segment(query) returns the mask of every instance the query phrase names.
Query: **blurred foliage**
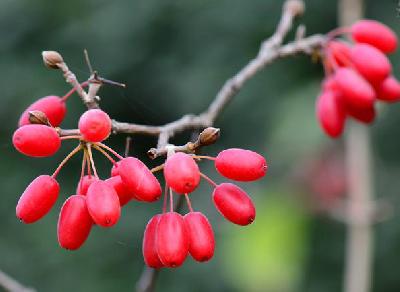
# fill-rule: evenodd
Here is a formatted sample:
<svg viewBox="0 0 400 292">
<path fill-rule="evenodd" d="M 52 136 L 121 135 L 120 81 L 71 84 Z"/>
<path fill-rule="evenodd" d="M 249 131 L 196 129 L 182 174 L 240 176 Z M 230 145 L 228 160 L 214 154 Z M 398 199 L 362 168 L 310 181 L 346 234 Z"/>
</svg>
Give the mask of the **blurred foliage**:
<svg viewBox="0 0 400 292">
<path fill-rule="evenodd" d="M 51 1 L 47 0 L 1 0 L 0 5 L 0 85 L 2 89 L 0 112 L 1 161 L 0 170 L 2 193 L 0 204 L 0 268 L 25 284 L 46 292 L 86 291 L 132 291 L 142 269 L 141 244 L 143 230 L 150 217 L 161 209 L 160 203 L 144 204 L 133 202 L 125 207 L 119 224 L 113 229 L 95 228 L 83 248 L 75 252 L 68 252 L 58 247 L 56 232 L 58 212 L 63 200 L 74 191 L 79 177 L 80 159 L 73 159 L 59 176 L 63 191 L 57 205 L 45 219 L 33 225 L 22 225 L 15 217 L 15 205 L 20 194 L 33 178 L 43 173 L 51 173 L 63 156 L 71 150 L 74 143 L 67 140 L 61 152 L 51 158 L 35 159 L 24 157 L 15 151 L 10 142 L 19 116 L 25 107 L 39 97 L 52 94 L 62 95 L 70 89 L 58 72 L 46 69 L 42 64 L 40 51 L 52 49 L 60 51 L 70 67 L 82 81 L 89 76 L 82 52 L 87 47 L 95 67 L 104 77 L 126 83 L 127 89 L 104 87 L 101 92 L 102 107 L 118 120 L 152 124 L 166 123 L 188 112 L 198 113 L 207 106 L 223 83 L 257 53 L 260 42 L 272 33 L 279 18 L 282 1 L 262 0 L 201 0 L 186 1 L 178 0 L 118 1 L 92 0 Z M 249 148 L 265 154 L 271 166 L 266 180 L 242 186 L 254 197 L 258 207 L 258 217 L 253 225 L 246 228 L 229 225 L 215 210 L 210 199 L 211 189 L 205 183 L 192 197 L 194 208 L 202 211 L 210 218 L 216 233 L 217 250 L 213 261 L 201 265 L 190 259 L 181 269 L 162 271 L 157 286 L 159 291 L 285 291 L 335 292 L 341 290 L 343 267 L 345 228 L 341 223 L 307 212 L 300 190 L 292 186 L 289 174 L 302 157 L 316 153 L 328 143 L 342 148 L 342 140 L 332 142 L 321 133 L 314 119 L 314 103 L 322 76 L 322 66 L 310 62 L 309 57 L 301 56 L 282 60 L 271 65 L 249 82 L 236 97 L 217 122 L 222 131 L 221 140 L 206 151 L 212 155 L 227 147 Z M 396 292 L 400 290 L 399 266 L 400 234 L 398 178 L 400 174 L 400 139 L 397 135 L 400 122 L 400 105 L 381 108 L 381 114 L 372 128 L 377 196 L 394 204 L 396 214 L 391 220 L 377 225 L 375 263 L 373 281 L 374 291 Z M 307 27 L 307 34 L 327 32 L 336 26 L 336 1 L 306 0 L 307 12 L 301 20 Z M 400 32 L 396 1 L 370 1 L 366 3 L 366 17 L 378 19 Z M 149 166 L 160 162 L 150 162 L 143 154 L 156 143 L 154 138 L 135 136 L 132 154 L 141 156 Z M 68 115 L 63 127 L 74 128 L 84 107 L 74 95 L 68 102 Z M 110 165 L 98 155 L 95 160 L 103 177 L 108 176 Z M 124 146 L 124 136 L 112 138 L 107 142 L 121 152 Z M 400 54 L 391 55 L 395 75 L 399 76 Z M 203 162 L 204 171 L 221 183 L 209 162 Z M 177 137 L 173 142 L 178 144 L 187 141 L 190 133 Z"/>
</svg>

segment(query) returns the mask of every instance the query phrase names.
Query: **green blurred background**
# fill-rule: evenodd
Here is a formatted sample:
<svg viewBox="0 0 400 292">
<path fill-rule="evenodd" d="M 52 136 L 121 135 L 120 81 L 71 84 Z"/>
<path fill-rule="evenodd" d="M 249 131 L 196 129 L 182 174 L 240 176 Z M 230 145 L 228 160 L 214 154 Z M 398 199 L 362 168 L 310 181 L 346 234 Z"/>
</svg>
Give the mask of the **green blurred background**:
<svg viewBox="0 0 400 292">
<path fill-rule="evenodd" d="M 110 229 L 94 228 L 87 242 L 80 250 L 73 252 L 62 250 L 57 244 L 56 229 L 59 208 L 67 196 L 73 194 L 79 177 L 80 161 L 76 156 L 59 175 L 62 191 L 56 207 L 41 221 L 32 225 L 21 224 L 15 217 L 15 205 L 20 195 L 31 180 L 41 174 L 52 173 L 65 154 L 74 147 L 74 142 L 66 140 L 61 151 L 51 158 L 35 159 L 22 156 L 12 147 L 11 137 L 21 112 L 34 100 L 46 95 L 64 95 L 70 88 L 59 72 L 47 69 L 42 66 L 41 50 L 58 50 L 81 81 L 87 78 L 89 73 L 83 58 L 83 48 L 88 49 L 94 66 L 104 77 L 126 83 L 128 88 L 102 87 L 102 106 L 114 119 L 149 124 L 161 124 L 175 119 L 186 113 L 199 113 L 208 105 L 224 82 L 257 53 L 260 42 L 272 33 L 280 15 L 282 1 L 262 0 L 191 0 L 119 0 L 115 1 L 93 0 L 52 1 L 48 0 L 0 0 L 0 129 L 1 145 L 0 171 L 1 183 L 0 218 L 0 269 L 27 285 L 46 292 L 83 291 L 133 291 L 142 269 L 141 241 L 144 227 L 151 216 L 161 210 L 161 202 L 150 204 L 132 202 L 125 207 L 118 226 Z M 199 264 L 190 259 L 179 269 L 162 271 L 157 286 L 157 291 L 287 291 L 336 292 L 342 289 L 345 226 L 326 215 L 338 209 L 344 193 L 343 154 L 343 140 L 332 141 L 322 134 L 314 118 L 314 103 L 323 74 L 320 64 L 313 64 L 308 57 L 301 56 L 278 61 L 252 79 L 235 98 L 215 124 L 222 129 L 220 142 L 206 150 L 207 154 L 214 155 L 224 148 L 237 147 L 252 149 L 265 155 L 270 165 L 268 176 L 259 182 L 241 185 L 255 199 L 258 214 L 255 223 L 247 227 L 234 226 L 221 218 L 211 203 L 211 189 L 205 182 L 192 196 L 193 207 L 205 213 L 213 224 L 216 235 L 216 254 L 209 263 Z M 371 128 L 375 168 L 376 194 L 394 209 L 394 215 L 384 222 L 376 225 L 373 285 L 373 291 L 400 292 L 400 224 L 399 211 L 400 142 L 398 126 L 400 122 L 400 104 L 382 107 L 379 117 Z M 307 25 L 307 33 L 325 33 L 337 26 L 336 1 L 308 0 L 305 17 L 298 21 Z M 400 34 L 400 19 L 397 15 L 397 1 L 370 1 L 366 2 L 366 16 L 384 22 Z M 152 138 L 134 136 L 132 154 L 143 158 L 149 166 L 159 164 L 161 160 L 151 161 L 143 154 L 157 142 Z M 68 115 L 62 127 L 76 128 L 78 118 L 85 108 L 75 94 L 68 102 Z M 97 155 L 96 162 L 103 178 L 109 174 L 110 163 Z M 122 153 L 125 136 L 111 138 L 106 142 Z M 209 162 L 204 161 L 201 169 L 217 181 L 222 182 Z M 399 76 L 400 52 L 390 56 L 395 75 Z M 171 141 L 177 144 L 186 142 L 191 133 L 186 133 Z"/>
</svg>

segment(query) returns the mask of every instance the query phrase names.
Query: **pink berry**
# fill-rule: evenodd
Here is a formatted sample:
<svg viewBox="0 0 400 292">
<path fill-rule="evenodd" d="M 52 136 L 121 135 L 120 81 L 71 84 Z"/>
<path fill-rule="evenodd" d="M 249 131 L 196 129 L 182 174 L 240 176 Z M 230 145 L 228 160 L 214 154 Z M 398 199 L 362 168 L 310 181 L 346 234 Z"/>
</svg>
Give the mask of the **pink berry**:
<svg viewBox="0 0 400 292">
<path fill-rule="evenodd" d="M 142 248 L 143 255 L 146 265 L 152 268 L 158 269 L 164 266 L 160 260 L 157 251 L 156 243 L 157 233 L 156 235 L 157 226 L 161 217 L 162 216 L 158 214 L 151 218 L 146 227 L 144 234 Z"/>
<path fill-rule="evenodd" d="M 93 142 L 100 142 L 106 139 L 110 134 L 112 125 L 111 120 L 107 113 L 99 109 L 91 109 L 82 114 L 80 118 L 78 126 L 81 134 L 86 141 Z"/>
<path fill-rule="evenodd" d="M 123 183 L 120 176 L 113 176 L 104 181 L 114 188 L 119 198 L 119 200 L 121 207 L 127 204 L 130 200 L 134 198 L 136 199 L 136 197 L 132 191 Z"/>
<path fill-rule="evenodd" d="M 343 131 L 345 123 L 346 115 L 345 108 L 339 96 L 332 91 L 325 91 L 317 98 L 316 111 L 317 117 L 321 126 L 327 135 L 331 136 L 333 138 L 340 136 Z"/>
<path fill-rule="evenodd" d="M 29 111 L 40 111 L 44 113 L 48 118 L 52 126 L 57 127 L 60 125 L 64 118 L 66 113 L 66 108 L 65 103 L 60 97 L 56 96 L 47 96 L 37 100 L 33 103 L 24 111 L 19 120 L 19 126 L 30 124 L 29 119 Z"/>
<path fill-rule="evenodd" d="M 68 198 L 63 205 L 60 212 L 57 229 L 58 239 L 59 243 L 61 247 L 70 250 L 75 250 L 81 247 L 88 237 L 90 233 L 93 223 L 92 219 L 88 211 L 86 203 L 86 197 L 79 195 L 73 195 Z"/>
<path fill-rule="evenodd" d="M 157 253 L 161 262 L 168 267 L 177 267 L 183 264 L 188 254 L 189 246 L 189 240 L 186 229 L 183 217 L 179 214 L 175 212 L 170 212 L 162 214 L 157 227 L 156 234 L 156 243 Z"/>
<path fill-rule="evenodd" d="M 377 98 L 380 100 L 388 102 L 395 102 L 400 100 L 400 82 L 394 77 L 393 76 L 389 76 L 378 85 L 377 85 L 376 89 L 377 93 Z"/>
<path fill-rule="evenodd" d="M 32 181 L 25 190 L 18 202 L 16 209 L 16 213 L 17 217 L 25 223 L 32 223 L 37 221 L 43 217 L 48 213 L 55 203 L 58 197 L 60 188 L 58 183 L 54 178 L 48 175 L 41 175 Z"/>
<path fill-rule="evenodd" d="M 86 195 L 89 187 L 93 182 L 99 180 L 98 178 L 93 175 L 86 175 L 82 177 L 82 178 L 79 182 L 76 190 L 76 194 L 81 195 Z"/>
<path fill-rule="evenodd" d="M 120 161 L 116 162 L 112 167 L 111 172 L 111 176 L 115 176 L 119 175 L 119 167 L 118 167 L 120 163 Z"/>
<path fill-rule="evenodd" d="M 355 70 L 348 68 L 339 68 L 335 73 L 335 79 L 337 87 L 344 99 L 346 103 L 351 105 L 357 108 L 367 108 L 372 106 L 375 100 L 375 94 L 374 90 L 370 84 L 359 74 Z"/>
<path fill-rule="evenodd" d="M 350 46 L 346 43 L 341 41 L 330 41 L 328 45 L 328 49 L 331 55 L 330 56 L 330 57 L 335 59 L 332 61 L 341 67 L 347 67 L 350 62 L 350 54 L 351 50 Z"/>
<path fill-rule="evenodd" d="M 253 222 L 255 218 L 256 211 L 253 203 L 251 199 L 242 189 L 235 185 L 230 183 L 222 183 L 215 188 L 213 194 L 213 200 L 215 205 L 218 210 L 225 218 L 233 223 L 244 226 L 249 224 Z"/>
<path fill-rule="evenodd" d="M 353 65 L 360 74 L 367 80 L 373 84 L 378 84 L 386 78 L 391 74 L 392 67 L 388 59 L 381 51 L 374 47 L 368 44 L 356 44 L 351 50 L 351 60 Z"/>
<path fill-rule="evenodd" d="M 364 19 L 365 20 L 360 20 L 353 24 L 351 28 L 351 33 L 352 37 L 356 42 L 361 43 L 366 43 L 372 45 L 380 50 L 385 53 L 390 53 L 395 51 L 397 47 L 397 42 L 398 42 L 396 34 L 387 26 L 377 21 Z"/>
<path fill-rule="evenodd" d="M 363 123 L 369 124 L 373 122 L 375 118 L 376 114 L 375 108 L 373 105 L 369 107 L 365 108 L 358 108 L 351 105 L 347 105 L 346 108 L 346 113 L 353 118 Z"/>
<path fill-rule="evenodd" d="M 169 157 L 168 158 L 165 163 L 164 170 L 164 174 L 166 182 L 174 191 L 180 194 L 184 194 L 193 192 L 199 184 L 200 180 L 200 172 L 197 164 L 191 156 L 182 152 L 178 152 Z"/>
<path fill-rule="evenodd" d="M 208 261 L 213 257 L 215 246 L 215 242 L 212 227 L 208 220 L 206 216 L 199 212 L 190 212 L 184 216 L 184 219 L 189 240 L 189 252 L 194 259 L 200 262 Z"/>
<path fill-rule="evenodd" d="M 16 149 L 20 152 L 28 156 L 37 157 L 44 157 L 53 155 L 57 152 L 61 145 L 61 141 L 57 131 L 53 128 L 43 125 L 35 124 L 30 125 L 26 125 L 19 128 L 14 132 L 13 139 L 13 144 Z"/>
<path fill-rule="evenodd" d="M 216 168 L 220 174 L 230 179 L 241 181 L 253 181 L 262 178 L 265 174 L 267 170 L 267 165 L 264 157 L 253 151 L 235 148 L 234 148 L 221 151 L 216 158 L 215 163 Z"/>
<path fill-rule="evenodd" d="M 155 201 L 159 199 L 162 193 L 161 186 L 156 178 L 143 162 L 136 158 L 132 157 L 128 157 L 121 160 L 119 166 L 119 173 L 123 183 L 140 199 L 147 202 L 151 202 Z"/>
<path fill-rule="evenodd" d="M 99 180 L 92 183 L 89 188 L 87 193 L 86 200 L 87 206 L 90 214 L 94 222 L 99 225 L 105 227 L 110 227 L 116 224 L 120 217 L 120 205 L 119 198 L 114 188 L 104 181 Z"/>
</svg>

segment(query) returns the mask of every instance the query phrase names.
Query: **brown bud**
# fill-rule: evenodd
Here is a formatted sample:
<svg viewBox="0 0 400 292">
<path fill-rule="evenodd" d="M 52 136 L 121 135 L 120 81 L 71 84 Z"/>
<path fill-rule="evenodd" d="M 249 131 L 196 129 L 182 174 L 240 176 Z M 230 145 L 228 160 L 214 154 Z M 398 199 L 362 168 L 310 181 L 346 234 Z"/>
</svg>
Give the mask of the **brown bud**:
<svg viewBox="0 0 400 292">
<path fill-rule="evenodd" d="M 305 6 L 303 1 L 301 0 L 287 0 L 285 4 L 284 9 L 289 11 L 292 15 L 297 16 L 299 16 L 303 14 L 305 10 Z"/>
<path fill-rule="evenodd" d="M 63 63 L 64 61 L 62 57 L 58 52 L 54 51 L 43 51 L 42 54 L 43 60 L 45 65 L 50 68 L 57 69 L 59 68 L 58 65 L 59 64 Z"/>
<path fill-rule="evenodd" d="M 210 145 L 216 142 L 220 135 L 220 129 L 212 127 L 209 127 L 205 129 L 200 133 L 199 138 L 200 145 L 203 146 Z"/>
<path fill-rule="evenodd" d="M 32 124 L 41 124 L 51 126 L 51 125 L 48 118 L 45 113 L 44 113 L 40 111 L 29 111 L 29 122 Z"/>
</svg>

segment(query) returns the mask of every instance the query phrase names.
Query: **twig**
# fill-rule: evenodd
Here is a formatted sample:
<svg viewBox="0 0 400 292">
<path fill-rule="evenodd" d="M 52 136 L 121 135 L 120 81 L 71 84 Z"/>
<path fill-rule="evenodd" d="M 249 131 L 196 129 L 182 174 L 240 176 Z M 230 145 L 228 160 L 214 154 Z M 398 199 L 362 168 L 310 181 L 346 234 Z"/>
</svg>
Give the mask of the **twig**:
<svg viewBox="0 0 400 292">
<path fill-rule="evenodd" d="M 32 288 L 23 286 L 23 285 L 2 271 L 0 269 L 0 287 L 2 287 L 6 290 L 4 291 L 13 292 L 35 292 L 36 290 Z"/>
</svg>

